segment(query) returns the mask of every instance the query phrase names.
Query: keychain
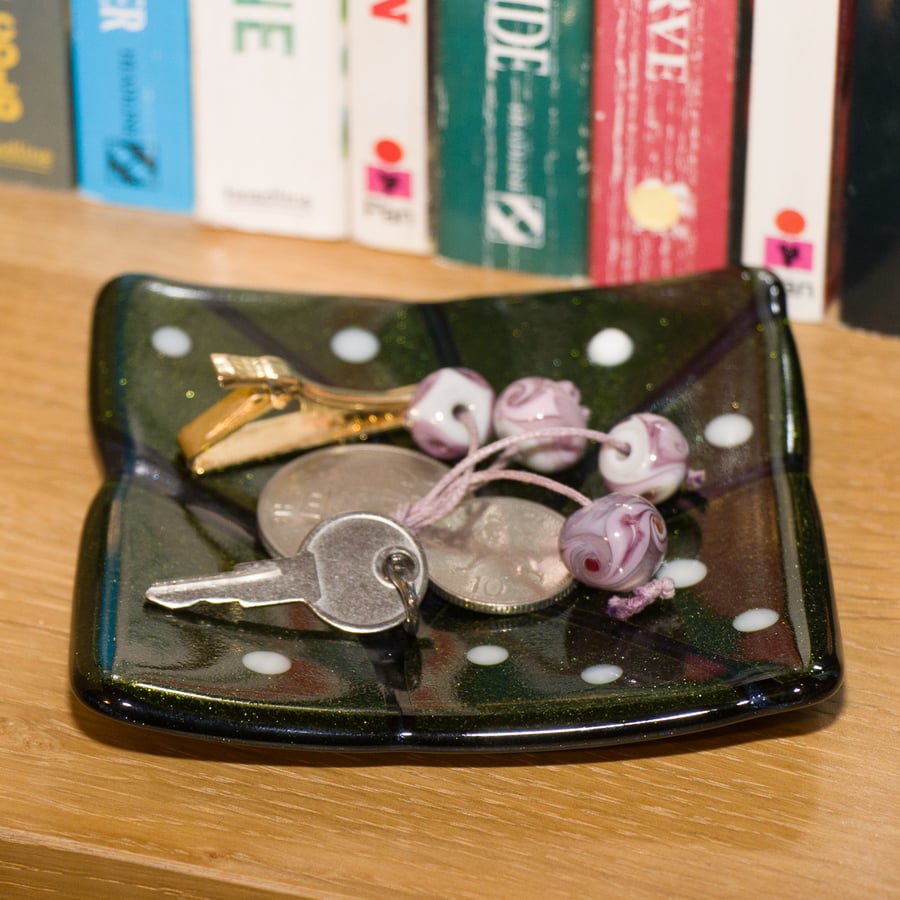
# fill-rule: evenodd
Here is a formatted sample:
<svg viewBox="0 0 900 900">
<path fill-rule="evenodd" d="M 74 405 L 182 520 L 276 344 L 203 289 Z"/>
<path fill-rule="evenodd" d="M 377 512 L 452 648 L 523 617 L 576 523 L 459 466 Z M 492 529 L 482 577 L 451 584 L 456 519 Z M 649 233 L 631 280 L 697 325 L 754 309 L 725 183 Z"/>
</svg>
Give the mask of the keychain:
<svg viewBox="0 0 900 900">
<path fill-rule="evenodd" d="M 244 608 L 302 601 L 328 624 L 348 632 L 371 633 L 402 625 L 414 635 L 420 601 L 429 580 L 439 595 L 471 610 L 503 614 L 531 611 L 555 602 L 570 592 L 575 579 L 589 586 L 617 593 L 608 600 L 608 614 L 625 619 L 675 590 L 671 579 L 652 580 L 667 550 L 666 525 L 654 504 L 668 498 L 683 485 L 698 487 L 704 475 L 687 469 L 688 443 L 675 425 L 662 416 L 639 412 L 604 433 L 585 427 L 589 415 L 574 384 L 532 376 L 516 380 L 497 396 L 484 378 L 470 369 L 440 369 L 416 385 L 385 392 L 346 393 L 302 379 L 277 357 L 212 356 L 219 382 L 232 393 L 180 431 L 179 441 L 195 473 L 292 449 L 313 447 L 353 435 L 404 427 L 428 456 L 393 446 L 356 444 L 324 448 L 299 457 L 277 472 L 259 497 L 258 518 L 262 543 L 280 558 L 240 564 L 233 571 L 205 577 L 154 583 L 146 593 L 148 600 L 175 610 L 201 603 L 239 603 Z M 567 519 L 537 502 L 506 496 L 472 496 L 476 489 L 498 479 L 526 482 L 564 495 L 582 507 Z M 578 462 L 590 440 L 599 442 L 598 469 L 611 493 L 594 500 L 548 476 Z M 256 422 L 265 412 L 283 410 L 296 399 L 301 409 Z M 463 459 L 450 469 L 441 460 Z M 500 437 L 482 447 L 492 430 Z"/>
<path fill-rule="evenodd" d="M 232 570 L 214 575 L 157 582 L 146 591 L 147 600 L 172 610 L 183 610 L 201 603 L 236 604 L 247 609 L 298 602 L 307 605 L 323 621 L 340 630 L 358 634 L 385 631 L 402 624 L 411 635 L 417 630 L 419 601 L 427 584 L 427 566 L 423 550 L 413 534 L 389 518 L 372 513 L 358 512 L 334 516 L 318 524 L 293 556 L 241 563 Z"/>
</svg>

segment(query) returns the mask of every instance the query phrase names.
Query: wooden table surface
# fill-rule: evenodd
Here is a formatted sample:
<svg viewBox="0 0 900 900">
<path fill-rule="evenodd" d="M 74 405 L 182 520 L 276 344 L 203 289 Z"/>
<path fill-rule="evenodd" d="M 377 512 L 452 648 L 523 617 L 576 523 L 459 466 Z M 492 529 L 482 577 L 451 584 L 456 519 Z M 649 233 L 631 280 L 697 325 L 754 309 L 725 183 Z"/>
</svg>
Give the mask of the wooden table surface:
<svg viewBox="0 0 900 900">
<path fill-rule="evenodd" d="M 0 570 L 0 896 L 89 897 L 484 897 L 488 896 L 785 897 L 900 897 L 898 546 L 900 516 L 900 340 L 849 330 L 834 321 L 794 326 L 804 372 L 813 439 L 813 479 L 825 525 L 845 652 L 846 684 L 836 697 L 814 708 L 685 738 L 588 751 L 472 756 L 317 754 L 218 744 L 124 726 L 85 710 L 70 694 L 68 668 L 69 620 L 80 528 L 102 476 L 88 427 L 87 382 L 91 309 L 100 285 L 119 272 L 139 271 L 204 283 L 429 299 L 559 285 L 543 279 L 454 267 L 352 247 L 216 231 L 179 217 L 99 206 L 66 195 L 0 187 L 0 346 L 3 422 Z"/>
</svg>

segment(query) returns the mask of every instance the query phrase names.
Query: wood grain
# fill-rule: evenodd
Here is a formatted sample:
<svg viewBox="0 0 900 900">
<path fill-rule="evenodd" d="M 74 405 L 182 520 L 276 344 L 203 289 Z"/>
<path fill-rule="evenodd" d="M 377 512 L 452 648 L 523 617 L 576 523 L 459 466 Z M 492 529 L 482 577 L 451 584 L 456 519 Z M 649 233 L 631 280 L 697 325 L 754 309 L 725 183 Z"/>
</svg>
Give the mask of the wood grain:
<svg viewBox="0 0 900 900">
<path fill-rule="evenodd" d="M 559 282 L 441 264 L 348 246 L 237 234 L 204 227 L 184 218 L 94 205 L 69 195 L 0 187 L 0 354 L 3 364 L 2 508 L 0 558 L 0 797 L 0 895 L 84 897 L 453 897 L 515 896 L 754 897 L 763 896 L 878 897 L 900 894 L 897 702 L 900 698 L 896 572 L 900 518 L 900 341 L 846 329 L 835 322 L 796 326 L 813 434 L 813 477 L 827 533 L 846 656 L 847 684 L 837 697 L 811 710 L 682 739 L 603 750 L 463 757 L 288 753 L 195 740 L 119 725 L 84 710 L 70 696 L 67 669 L 70 604 L 81 522 L 102 477 L 89 434 L 86 392 L 91 310 L 100 285 L 119 272 L 139 271 L 204 283 L 429 299 L 554 286 Z"/>
</svg>

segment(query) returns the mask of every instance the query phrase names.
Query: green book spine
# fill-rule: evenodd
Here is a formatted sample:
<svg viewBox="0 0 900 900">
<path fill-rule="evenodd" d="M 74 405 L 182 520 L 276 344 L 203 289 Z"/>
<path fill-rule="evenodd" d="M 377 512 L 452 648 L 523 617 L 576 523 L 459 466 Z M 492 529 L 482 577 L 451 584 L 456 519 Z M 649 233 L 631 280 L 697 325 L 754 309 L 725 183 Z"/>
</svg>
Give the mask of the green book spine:
<svg viewBox="0 0 900 900">
<path fill-rule="evenodd" d="M 436 7 L 436 60 L 434 77 L 437 113 L 436 140 L 437 254 L 446 259 L 492 267 L 563 276 L 583 276 L 587 269 L 591 60 L 593 0 L 466 0 L 438 0 Z"/>
<path fill-rule="evenodd" d="M 73 145 L 69 59 L 68 10 L 66 0 L 0 0 L 0 178 L 10 181 L 21 181 L 52 188 L 68 188 L 74 185 Z"/>
</svg>

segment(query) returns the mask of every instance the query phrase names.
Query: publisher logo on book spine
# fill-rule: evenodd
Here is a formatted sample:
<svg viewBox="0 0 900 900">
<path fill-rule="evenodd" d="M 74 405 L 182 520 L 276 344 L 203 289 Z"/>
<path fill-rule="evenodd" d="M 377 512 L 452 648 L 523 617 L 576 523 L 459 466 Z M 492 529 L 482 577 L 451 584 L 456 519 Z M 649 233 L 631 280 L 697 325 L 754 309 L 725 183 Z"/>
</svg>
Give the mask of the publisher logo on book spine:
<svg viewBox="0 0 900 900">
<path fill-rule="evenodd" d="M 398 142 L 388 139 L 382 139 L 375 144 L 374 151 L 378 163 L 365 166 L 366 192 L 384 197 L 407 199 L 412 197 L 412 176 L 410 172 L 399 167 L 404 155 L 403 148 Z"/>
<path fill-rule="evenodd" d="M 801 236 L 806 227 L 805 217 L 799 212 L 792 209 L 783 209 L 776 214 L 773 221 L 780 235 L 765 237 L 764 255 L 765 265 L 768 267 L 807 271 L 812 271 L 814 263 L 814 246 L 812 242 L 801 240 Z"/>
<path fill-rule="evenodd" d="M 143 189 L 150 188 L 155 185 L 158 175 L 158 160 L 154 151 L 143 143 L 130 139 L 113 139 L 107 141 L 105 148 L 105 165 L 108 179 L 118 185 Z"/>
<path fill-rule="evenodd" d="M 538 249 L 545 246 L 545 204 L 543 198 L 537 196 L 503 191 L 489 191 L 486 196 L 485 227 L 486 238 L 491 242 Z"/>
</svg>

